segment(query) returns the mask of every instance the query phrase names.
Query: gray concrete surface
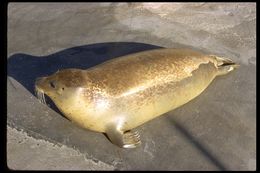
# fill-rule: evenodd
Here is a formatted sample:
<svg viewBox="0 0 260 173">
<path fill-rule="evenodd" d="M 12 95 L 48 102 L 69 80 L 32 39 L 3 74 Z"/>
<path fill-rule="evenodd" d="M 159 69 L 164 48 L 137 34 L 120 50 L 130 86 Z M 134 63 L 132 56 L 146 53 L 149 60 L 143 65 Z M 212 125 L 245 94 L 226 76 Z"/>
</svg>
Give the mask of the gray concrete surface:
<svg viewBox="0 0 260 173">
<path fill-rule="evenodd" d="M 139 3 L 51 3 L 8 3 L 8 50 L 7 123 L 8 127 L 7 152 L 7 162 L 10 169 L 80 169 L 87 170 L 91 169 L 142 170 L 256 170 L 256 3 L 250 3 Z M 88 68 L 104 61 L 121 55 L 159 47 L 186 47 L 230 58 L 241 64 L 240 68 L 229 75 L 217 78 L 200 96 L 183 106 L 151 121 L 137 128 L 141 135 L 142 141 L 142 147 L 130 150 L 121 149 L 111 144 L 103 134 L 93 132 L 80 128 L 59 114 L 50 101 L 48 107 L 38 102 L 33 93 L 33 81 L 37 77 L 51 73 L 58 69 L 71 67 Z"/>
<path fill-rule="evenodd" d="M 78 151 L 74 149 L 61 144 L 56 144 L 43 140 L 37 139 L 30 137 L 27 133 L 8 127 L 7 130 L 8 134 L 7 147 L 8 153 L 7 157 L 8 161 L 8 166 L 14 170 L 20 169 L 21 170 L 77 170 L 81 169 L 94 170 L 114 170 L 114 167 L 103 163 L 99 161 L 97 162 L 85 158 L 85 156 Z"/>
</svg>

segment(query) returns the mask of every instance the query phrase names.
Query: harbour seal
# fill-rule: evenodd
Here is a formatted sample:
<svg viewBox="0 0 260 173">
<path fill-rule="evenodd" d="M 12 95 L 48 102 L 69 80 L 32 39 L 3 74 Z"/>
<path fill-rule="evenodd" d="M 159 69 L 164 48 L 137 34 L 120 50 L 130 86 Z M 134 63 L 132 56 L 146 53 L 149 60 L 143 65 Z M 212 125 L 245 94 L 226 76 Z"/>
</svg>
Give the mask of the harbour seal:
<svg viewBox="0 0 260 173">
<path fill-rule="evenodd" d="M 37 97 L 44 102 L 44 94 L 50 97 L 62 113 L 70 120 L 87 129 L 106 134 L 112 143 L 123 148 L 133 148 L 141 144 L 139 132 L 131 130 L 154 118 L 178 107 L 188 102 L 200 94 L 213 80 L 217 76 L 226 74 L 240 66 L 229 59 L 212 55 L 207 55 L 193 50 L 187 49 L 162 48 L 160 49 L 150 50 L 115 58 L 85 70 L 79 69 L 64 69 L 46 77 L 41 77 L 36 80 L 35 87 Z"/>
</svg>

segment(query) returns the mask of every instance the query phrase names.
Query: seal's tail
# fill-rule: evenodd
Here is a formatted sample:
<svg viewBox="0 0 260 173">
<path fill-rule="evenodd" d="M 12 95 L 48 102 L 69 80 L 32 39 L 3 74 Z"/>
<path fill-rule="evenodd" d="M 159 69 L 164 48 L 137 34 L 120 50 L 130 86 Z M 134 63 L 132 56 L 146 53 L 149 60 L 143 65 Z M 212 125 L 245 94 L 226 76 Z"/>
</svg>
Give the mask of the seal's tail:
<svg viewBox="0 0 260 173">
<path fill-rule="evenodd" d="M 227 58 L 226 58 L 215 56 L 215 57 L 217 61 L 218 71 L 218 75 L 224 75 L 232 71 L 240 66 L 241 65 L 237 64 L 231 60 Z"/>
</svg>

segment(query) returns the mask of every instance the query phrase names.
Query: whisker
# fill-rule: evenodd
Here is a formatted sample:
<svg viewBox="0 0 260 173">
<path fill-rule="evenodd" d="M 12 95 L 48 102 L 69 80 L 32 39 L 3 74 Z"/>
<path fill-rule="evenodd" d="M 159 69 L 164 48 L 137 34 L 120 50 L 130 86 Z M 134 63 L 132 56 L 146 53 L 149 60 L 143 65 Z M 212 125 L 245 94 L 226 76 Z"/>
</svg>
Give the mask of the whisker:
<svg viewBox="0 0 260 173">
<path fill-rule="evenodd" d="M 40 92 L 38 92 L 38 96 L 41 103 L 42 103 L 42 96 Z"/>
<path fill-rule="evenodd" d="M 41 91 L 36 88 L 35 89 L 35 94 L 38 99 L 41 103 L 46 104 L 46 102 L 44 92 Z"/>
<path fill-rule="evenodd" d="M 37 93 L 38 95 L 37 96 L 40 102 L 42 102 L 41 99 L 42 101 L 41 96 L 41 95 L 39 91 Z"/>
<path fill-rule="evenodd" d="M 45 96 L 44 93 L 42 93 L 43 103 L 46 104 Z"/>
</svg>

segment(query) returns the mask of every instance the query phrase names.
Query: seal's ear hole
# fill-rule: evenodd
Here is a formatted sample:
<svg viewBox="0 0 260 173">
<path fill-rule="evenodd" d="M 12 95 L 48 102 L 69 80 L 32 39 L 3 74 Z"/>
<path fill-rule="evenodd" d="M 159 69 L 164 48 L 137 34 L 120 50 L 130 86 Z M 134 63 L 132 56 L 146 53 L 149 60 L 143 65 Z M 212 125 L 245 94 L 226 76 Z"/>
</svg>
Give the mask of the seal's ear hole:
<svg viewBox="0 0 260 173">
<path fill-rule="evenodd" d="M 55 88 L 55 86 L 54 81 L 51 81 L 50 84 L 51 87 L 54 88 Z"/>
<path fill-rule="evenodd" d="M 62 87 L 62 90 L 64 90 L 64 87 Z"/>
</svg>

